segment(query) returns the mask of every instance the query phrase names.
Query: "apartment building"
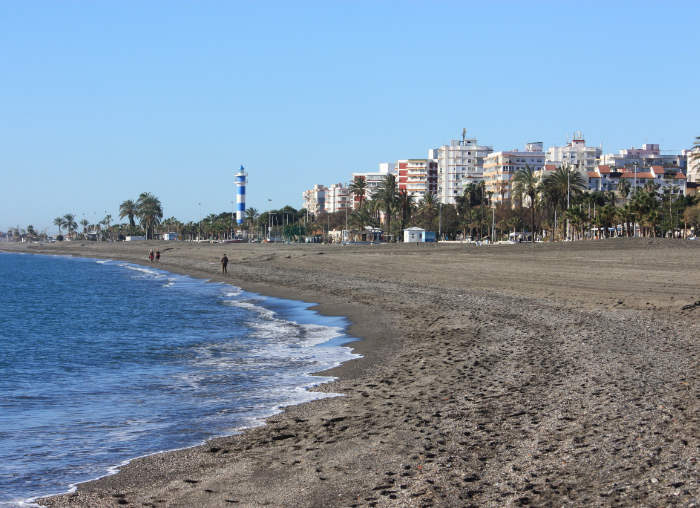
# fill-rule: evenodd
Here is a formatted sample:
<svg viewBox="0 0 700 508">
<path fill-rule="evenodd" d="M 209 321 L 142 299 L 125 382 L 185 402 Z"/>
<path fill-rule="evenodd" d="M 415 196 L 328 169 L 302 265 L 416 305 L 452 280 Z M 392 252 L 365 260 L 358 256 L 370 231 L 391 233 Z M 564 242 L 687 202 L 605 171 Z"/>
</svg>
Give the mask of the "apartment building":
<svg viewBox="0 0 700 508">
<path fill-rule="evenodd" d="M 485 158 L 494 151 L 492 146 L 479 146 L 475 138 L 467 139 L 464 131 L 462 140 L 451 140 L 449 145 L 445 145 L 430 151 L 429 158 L 437 158 L 437 193 L 442 203 L 447 204 L 457 204 L 457 197 L 462 194 L 464 185 L 469 182 L 480 181 L 483 176 Z"/>
<path fill-rule="evenodd" d="M 326 210 L 326 195 L 328 188 L 323 185 L 315 185 L 313 189 L 307 190 L 303 192 L 303 203 L 302 207 L 306 209 L 310 213 L 319 214 Z"/>
<path fill-rule="evenodd" d="M 415 203 L 421 202 L 426 193 L 437 194 L 438 167 L 436 159 L 409 159 L 397 161 L 395 165 L 398 177 L 398 186 L 399 190 L 406 190 L 412 197 Z"/>
<path fill-rule="evenodd" d="M 524 169 L 526 165 L 536 171 L 545 171 L 545 155 L 542 142 L 526 143 L 526 149 L 522 152 L 518 150 L 493 152 L 485 158 L 483 166 L 483 176 L 486 192 L 493 191 L 493 199 L 497 202 L 507 201 L 511 199 L 511 181 L 518 169 Z"/>
<path fill-rule="evenodd" d="M 379 163 L 379 172 L 358 172 L 352 174 L 352 180 L 356 177 L 360 177 L 364 179 L 366 186 L 366 199 L 370 199 L 378 187 L 388 174 L 394 175 L 396 179 L 398 176 L 398 172 L 394 163 Z M 354 196 L 354 201 L 359 201 L 359 196 Z"/>
<path fill-rule="evenodd" d="M 352 210 L 352 202 L 349 196 L 348 187 L 339 183 L 331 185 L 326 191 L 325 202 L 325 210 L 327 213 L 331 213 L 348 210 Z"/>
<path fill-rule="evenodd" d="M 679 171 L 685 174 L 687 171 L 687 150 L 679 154 L 674 154 L 669 151 L 662 151 L 659 144 L 644 144 L 641 149 L 632 147 L 631 149 L 621 149 L 618 154 L 602 154 L 600 164 L 609 166 L 620 170 L 623 168 L 632 168 L 636 165 L 638 170 L 655 166 L 660 166 L 667 170 Z"/>
<path fill-rule="evenodd" d="M 589 191 L 600 191 L 604 192 L 617 190 L 619 182 L 623 179 L 629 182 L 632 194 L 635 188 L 641 189 L 649 182 L 653 182 L 658 185 L 657 194 L 663 194 L 670 188 L 672 193 L 676 195 L 685 195 L 687 191 L 687 178 L 685 174 L 679 171 L 665 169 L 661 166 L 654 166 L 641 170 L 633 168 L 612 168 L 607 165 L 599 165 L 587 174 Z"/>
<path fill-rule="evenodd" d="M 700 182 L 700 147 L 692 150 L 683 150 L 681 154 L 686 157 L 687 163 L 687 170 L 686 174 L 689 182 Z"/>
<path fill-rule="evenodd" d="M 578 170 L 585 179 L 587 172 L 594 171 L 596 167 L 600 162 L 602 151 L 602 147 L 587 147 L 584 136 L 579 132 L 573 134 L 572 140 L 562 147 L 550 147 L 547 151 L 545 157 L 545 164 L 552 165 L 558 167 L 567 164 Z"/>
</svg>

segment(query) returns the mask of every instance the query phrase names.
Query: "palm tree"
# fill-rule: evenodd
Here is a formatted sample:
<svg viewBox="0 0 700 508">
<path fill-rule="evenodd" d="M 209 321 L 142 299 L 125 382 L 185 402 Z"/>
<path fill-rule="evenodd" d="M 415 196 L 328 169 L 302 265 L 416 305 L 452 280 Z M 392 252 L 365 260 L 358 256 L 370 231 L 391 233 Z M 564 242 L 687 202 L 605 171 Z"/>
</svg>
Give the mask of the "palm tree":
<svg viewBox="0 0 700 508">
<path fill-rule="evenodd" d="M 527 195 L 530 199 L 531 220 L 532 232 L 531 230 L 533 244 L 535 240 L 535 214 L 536 198 L 539 191 L 539 178 L 537 173 L 530 166 L 526 164 L 524 168 L 519 169 L 515 174 L 513 178 L 513 184 L 518 193 Z"/>
<path fill-rule="evenodd" d="M 83 234 L 86 234 L 87 232 L 87 226 L 89 225 L 89 221 L 86 219 L 84 218 L 79 221 L 79 223 L 82 227 L 83 225 Z"/>
<path fill-rule="evenodd" d="M 355 176 L 350 184 L 348 188 L 348 192 L 358 199 L 358 205 L 357 209 L 362 209 L 366 196 L 367 185 L 364 177 L 360 176 Z"/>
<path fill-rule="evenodd" d="M 119 206 L 119 216 L 122 220 L 124 217 L 128 217 L 129 221 L 130 233 L 133 233 L 133 229 L 135 228 L 135 223 L 134 218 L 138 212 L 138 208 L 136 203 L 132 200 L 126 200 Z"/>
<path fill-rule="evenodd" d="M 690 153 L 689 161 L 695 163 L 700 164 L 700 136 L 697 136 L 693 144 L 693 146 L 691 150 L 693 150 L 691 154 Z"/>
<path fill-rule="evenodd" d="M 625 203 L 625 204 L 617 208 L 616 211 L 617 220 L 623 225 L 624 229 L 625 236 L 630 237 L 630 221 L 633 214 L 632 209 L 629 203 Z"/>
<path fill-rule="evenodd" d="M 369 211 L 365 208 L 360 209 L 353 212 L 348 216 L 348 225 L 353 228 L 358 230 L 360 233 L 360 235 L 366 235 L 365 230 L 366 226 L 376 226 L 377 222 Z"/>
<path fill-rule="evenodd" d="M 439 197 L 432 193 L 427 192 L 419 204 L 418 211 L 425 217 L 425 222 L 426 230 L 430 231 L 433 219 L 439 211 L 440 200 Z"/>
<path fill-rule="evenodd" d="M 61 235 L 61 227 L 64 227 L 65 225 L 65 219 L 62 217 L 58 217 L 54 219 L 53 224 L 59 227 L 59 235 Z"/>
<path fill-rule="evenodd" d="M 585 189 L 585 182 L 579 172 L 569 164 L 564 164 L 556 169 L 555 172 L 545 178 L 543 182 L 544 187 L 551 200 L 562 210 L 568 209 L 569 196 L 579 194 Z"/>
<path fill-rule="evenodd" d="M 67 214 L 63 216 L 64 222 L 64 226 L 68 229 L 68 233 L 70 237 L 72 233 L 75 229 L 77 229 L 78 224 L 75 222 L 75 215 L 70 213 Z"/>
<path fill-rule="evenodd" d="M 631 186 L 630 182 L 626 179 L 621 178 L 617 186 L 617 191 L 620 196 L 626 201 L 631 191 Z"/>
<path fill-rule="evenodd" d="M 401 215 L 401 231 L 410 223 L 412 213 L 414 209 L 413 197 L 406 189 L 402 189 L 399 191 L 397 204 Z"/>
<path fill-rule="evenodd" d="M 250 230 L 256 225 L 260 215 L 259 211 L 255 207 L 250 207 L 245 210 L 245 220 L 248 226 L 249 232 L 250 237 Z"/>
<path fill-rule="evenodd" d="M 159 199 L 153 195 L 147 192 L 140 193 L 140 195 L 136 203 L 137 210 L 136 214 L 139 218 L 142 226 L 144 226 L 146 230 L 146 238 L 153 238 L 154 229 L 160 222 L 163 216 L 163 210 Z"/>
<path fill-rule="evenodd" d="M 510 181 L 506 180 L 499 180 L 495 182 L 496 193 L 497 192 L 501 197 L 502 204 L 505 200 L 505 196 L 508 192 L 510 185 Z"/>
<path fill-rule="evenodd" d="M 391 218 L 398 204 L 398 191 L 395 176 L 388 173 L 380 183 L 373 196 L 373 201 L 377 202 L 380 208 L 385 214 L 386 230 L 388 234 L 390 234 L 391 226 Z"/>
<path fill-rule="evenodd" d="M 583 229 L 582 227 L 587 217 L 586 213 L 579 207 L 571 207 L 565 212 L 565 216 L 570 222 L 573 227 L 574 231 L 572 237 L 578 237 L 577 233 L 581 233 Z"/>
</svg>

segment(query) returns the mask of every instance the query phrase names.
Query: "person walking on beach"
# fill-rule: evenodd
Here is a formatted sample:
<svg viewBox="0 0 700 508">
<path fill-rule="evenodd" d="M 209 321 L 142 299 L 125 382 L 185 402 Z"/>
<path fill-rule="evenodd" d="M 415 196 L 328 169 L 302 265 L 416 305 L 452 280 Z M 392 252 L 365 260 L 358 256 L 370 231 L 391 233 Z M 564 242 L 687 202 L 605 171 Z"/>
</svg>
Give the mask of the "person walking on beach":
<svg viewBox="0 0 700 508">
<path fill-rule="evenodd" d="M 228 259 L 225 253 L 224 253 L 222 259 L 221 257 L 221 262 L 222 274 L 226 274 L 227 273 L 227 269 Z"/>
<path fill-rule="evenodd" d="M 155 255 L 156 262 L 158 262 L 160 258 L 160 253 L 159 249 L 157 249 Z"/>
<path fill-rule="evenodd" d="M 152 248 L 149 253 L 149 259 L 152 264 L 154 259 L 154 254 Z"/>
</svg>

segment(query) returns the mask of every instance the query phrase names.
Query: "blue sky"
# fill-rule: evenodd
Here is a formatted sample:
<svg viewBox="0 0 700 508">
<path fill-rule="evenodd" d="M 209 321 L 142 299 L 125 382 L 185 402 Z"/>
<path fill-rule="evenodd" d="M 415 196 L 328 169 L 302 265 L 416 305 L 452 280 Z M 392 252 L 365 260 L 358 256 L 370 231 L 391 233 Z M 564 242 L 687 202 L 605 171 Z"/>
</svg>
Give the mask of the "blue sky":
<svg viewBox="0 0 700 508">
<path fill-rule="evenodd" d="M 606 153 L 650 142 L 670 151 L 689 148 L 700 131 L 698 50 L 700 1 L 492 1 L 488 2 L 406 1 L 38 1 L 0 0 L 0 232 L 11 226 L 51 227 L 54 218 L 69 213 L 95 221 L 110 213 L 116 220 L 119 204 L 147 190 L 160 198 L 166 217 L 197 221 L 201 215 L 231 211 L 235 195 L 234 174 L 241 163 L 249 173 L 247 204 L 262 211 L 287 205 L 300 209 L 305 188 L 349 181 L 352 172 L 376 171 L 379 163 L 427 156 L 428 150 L 460 137 L 462 128 L 496 150 L 521 149 L 532 140 L 562 146 L 574 130 L 584 132 L 588 145 L 602 145 Z"/>
</svg>

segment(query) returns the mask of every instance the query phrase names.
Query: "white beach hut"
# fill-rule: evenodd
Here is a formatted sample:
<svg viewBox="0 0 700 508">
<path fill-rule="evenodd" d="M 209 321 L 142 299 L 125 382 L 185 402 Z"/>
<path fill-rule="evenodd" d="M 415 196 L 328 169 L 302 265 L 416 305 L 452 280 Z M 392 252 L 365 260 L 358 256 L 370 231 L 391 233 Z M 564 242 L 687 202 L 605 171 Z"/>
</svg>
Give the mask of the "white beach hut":
<svg viewBox="0 0 700 508">
<path fill-rule="evenodd" d="M 416 227 L 412 227 L 403 230 L 404 236 L 404 242 L 408 243 L 409 242 L 415 242 L 413 243 L 421 242 L 425 242 L 425 229 L 420 228 Z"/>
</svg>

